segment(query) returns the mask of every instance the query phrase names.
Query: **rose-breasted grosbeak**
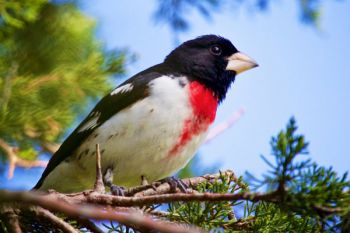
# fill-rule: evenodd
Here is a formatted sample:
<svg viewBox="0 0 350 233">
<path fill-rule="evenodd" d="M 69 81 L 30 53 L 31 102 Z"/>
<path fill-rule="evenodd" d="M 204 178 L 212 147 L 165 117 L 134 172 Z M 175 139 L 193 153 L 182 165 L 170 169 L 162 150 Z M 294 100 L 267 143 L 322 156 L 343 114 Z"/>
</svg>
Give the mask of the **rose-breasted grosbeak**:
<svg viewBox="0 0 350 233">
<path fill-rule="evenodd" d="M 100 144 L 102 172 L 112 172 L 115 184 L 122 186 L 132 186 L 139 185 L 143 176 L 150 182 L 167 177 L 185 166 L 192 157 L 205 138 L 209 127 L 214 120 L 218 104 L 224 99 L 227 91 L 234 81 L 237 74 L 257 66 L 256 62 L 236 49 L 229 40 L 215 35 L 206 35 L 183 43 L 169 54 L 162 63 L 149 68 L 137 74 L 120 85 L 103 98 L 65 141 L 51 159 L 46 169 L 34 189 L 44 190 L 53 189 L 62 192 L 70 192 L 81 191 L 92 187 L 95 180 L 95 144 Z"/>
</svg>

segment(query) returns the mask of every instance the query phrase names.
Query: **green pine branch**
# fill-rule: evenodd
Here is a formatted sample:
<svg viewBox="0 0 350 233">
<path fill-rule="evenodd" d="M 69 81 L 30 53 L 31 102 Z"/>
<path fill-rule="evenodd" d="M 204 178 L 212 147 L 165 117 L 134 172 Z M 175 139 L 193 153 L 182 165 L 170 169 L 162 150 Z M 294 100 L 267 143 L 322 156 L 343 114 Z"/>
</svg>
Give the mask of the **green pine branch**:
<svg viewBox="0 0 350 233">
<path fill-rule="evenodd" d="M 247 172 L 248 182 L 253 190 L 264 190 L 268 193 L 273 193 L 272 197 L 264 201 L 252 202 L 248 200 L 243 202 L 239 200 L 215 203 L 209 202 L 195 202 L 185 203 L 181 202 L 169 203 L 168 208 L 169 214 L 168 218 L 175 221 L 198 225 L 207 230 L 222 229 L 230 231 L 241 230 L 260 232 L 320 232 L 325 231 L 336 232 L 341 231 L 344 224 L 348 227 L 350 208 L 350 196 L 349 192 L 350 182 L 347 178 L 347 173 L 340 176 L 331 168 L 326 168 L 318 165 L 306 157 L 308 144 L 303 135 L 298 135 L 295 121 L 293 117 L 287 125 L 286 129 L 280 132 L 277 136 L 272 138 L 271 143 L 273 162 L 263 156 L 264 161 L 269 165 L 270 170 L 259 179 Z M 220 181 L 210 184 L 203 184 L 197 187 L 198 192 L 223 193 L 248 192 L 248 185 L 241 180 L 226 182 L 227 177 L 222 177 Z"/>
<path fill-rule="evenodd" d="M 110 77 L 124 74 L 126 61 L 131 59 L 127 50 L 106 50 L 101 42 L 96 39 L 95 32 L 95 22 L 81 11 L 73 1 L 58 3 L 44 0 L 8 2 L 0 0 L 0 110 L 0 138 L 5 146 L 0 146 L 0 159 L 6 161 L 17 160 L 36 160 L 39 153 L 46 150 L 52 144 L 60 142 L 66 131 L 86 110 L 88 103 L 102 96 L 112 88 Z M 12 163 L 10 171 L 21 164 Z"/>
</svg>

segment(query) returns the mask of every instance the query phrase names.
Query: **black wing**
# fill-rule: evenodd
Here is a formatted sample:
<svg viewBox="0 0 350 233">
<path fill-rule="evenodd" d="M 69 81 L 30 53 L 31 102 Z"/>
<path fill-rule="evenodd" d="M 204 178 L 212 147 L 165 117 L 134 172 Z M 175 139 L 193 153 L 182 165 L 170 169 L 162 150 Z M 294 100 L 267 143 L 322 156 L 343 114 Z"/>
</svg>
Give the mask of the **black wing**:
<svg viewBox="0 0 350 233">
<path fill-rule="evenodd" d="M 165 70 L 161 65 L 156 65 L 132 77 L 117 87 L 117 88 L 129 83 L 133 86 L 131 91 L 120 92 L 113 95 L 108 94 L 103 98 L 99 102 L 90 113 L 69 136 L 63 143 L 55 154 L 53 155 L 48 164 L 40 179 L 33 189 L 37 189 L 40 188 L 44 180 L 52 170 L 73 153 L 94 130 L 101 125 L 115 114 L 124 109 L 132 105 L 138 101 L 148 96 L 149 88 L 148 83 L 152 80 L 163 75 Z M 94 117 L 95 119 L 97 115 L 99 117 L 92 127 L 83 127 L 87 124 L 89 124 Z"/>
</svg>

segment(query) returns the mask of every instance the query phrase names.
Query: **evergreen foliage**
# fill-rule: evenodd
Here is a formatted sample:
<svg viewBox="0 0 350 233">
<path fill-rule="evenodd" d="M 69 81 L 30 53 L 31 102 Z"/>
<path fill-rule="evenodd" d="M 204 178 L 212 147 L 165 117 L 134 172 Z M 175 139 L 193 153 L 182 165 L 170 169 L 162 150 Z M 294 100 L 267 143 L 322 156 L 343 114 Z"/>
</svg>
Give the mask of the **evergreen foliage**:
<svg viewBox="0 0 350 233">
<path fill-rule="evenodd" d="M 102 44 L 96 40 L 94 33 L 95 25 L 94 21 L 79 10 L 74 3 L 64 3 L 56 4 L 42 0 L 35 1 L 4 1 L 0 10 L 1 15 L 0 30 L 0 138 L 9 144 L 18 148 L 18 156 L 27 159 L 34 159 L 45 144 L 57 142 L 65 131 L 82 112 L 89 99 L 95 99 L 106 93 L 112 87 L 107 77 L 124 73 L 125 51 L 105 51 Z M 0 155 L 4 154 L 0 150 Z"/>
<path fill-rule="evenodd" d="M 348 227 L 348 218 L 350 211 L 350 182 L 347 178 L 347 173 L 340 176 L 331 168 L 320 166 L 310 160 L 300 157 L 306 154 L 308 145 L 305 141 L 304 136 L 296 134 L 296 124 L 293 117 L 289 122 L 285 130 L 280 132 L 277 136 L 272 138 L 271 143 L 272 154 L 274 158 L 274 163 L 263 157 L 271 169 L 259 180 L 249 173 L 247 177 L 247 184 L 240 179 L 236 181 L 223 177 L 214 184 L 201 185 L 197 188 L 199 192 L 229 193 L 250 191 L 248 186 L 255 191 L 264 189 L 268 193 L 273 194 L 267 200 L 254 203 L 250 201 L 243 202 L 241 201 L 213 203 L 209 202 L 169 203 L 169 219 L 181 222 L 198 225 L 207 230 L 231 232 L 231 231 L 276 232 L 337 232 L 341 231 L 346 232 L 344 227 Z"/>
</svg>

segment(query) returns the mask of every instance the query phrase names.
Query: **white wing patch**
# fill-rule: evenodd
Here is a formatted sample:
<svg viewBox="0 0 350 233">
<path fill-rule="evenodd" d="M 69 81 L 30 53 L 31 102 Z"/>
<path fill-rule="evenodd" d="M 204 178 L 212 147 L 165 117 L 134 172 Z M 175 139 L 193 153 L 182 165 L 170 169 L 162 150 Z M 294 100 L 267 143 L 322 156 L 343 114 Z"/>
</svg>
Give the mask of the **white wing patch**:
<svg viewBox="0 0 350 233">
<path fill-rule="evenodd" d="M 100 112 L 91 112 L 89 116 L 91 117 L 86 123 L 79 128 L 78 132 L 80 132 L 91 129 L 95 128 L 97 126 L 97 122 L 101 114 Z"/>
<path fill-rule="evenodd" d="M 133 89 L 133 85 L 131 83 L 127 83 L 129 84 L 126 84 L 115 89 L 110 93 L 110 95 L 114 95 L 120 93 L 124 93 L 132 90 Z"/>
</svg>

